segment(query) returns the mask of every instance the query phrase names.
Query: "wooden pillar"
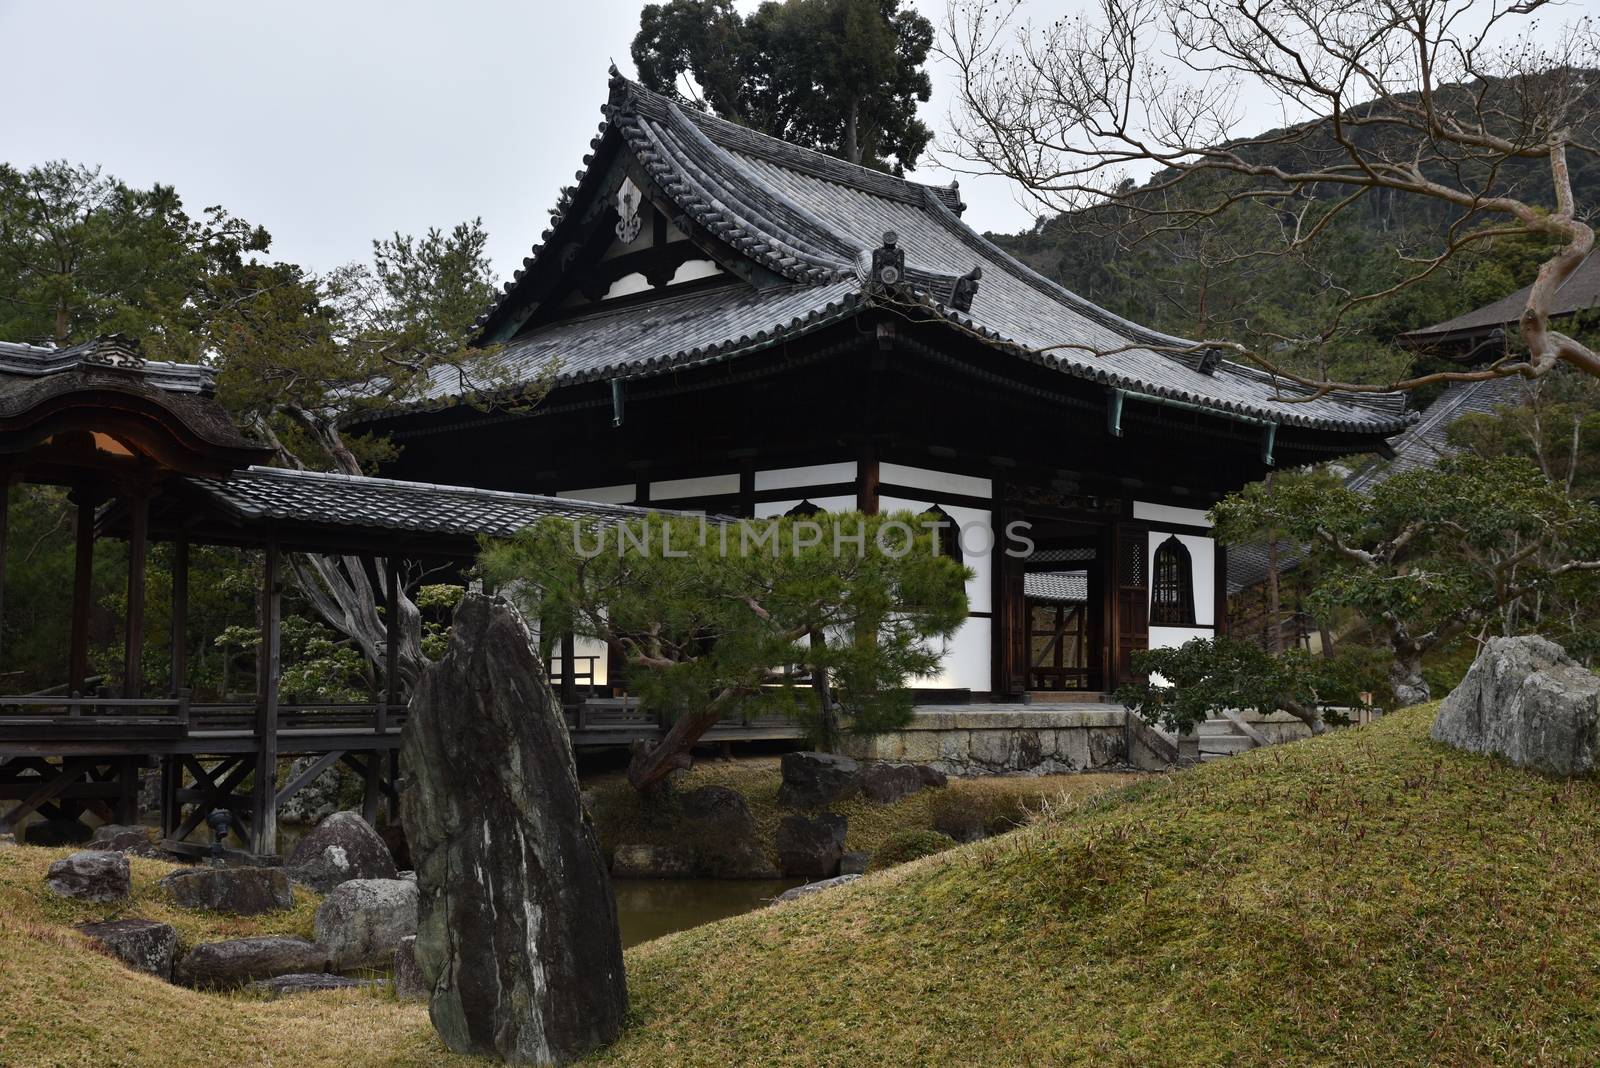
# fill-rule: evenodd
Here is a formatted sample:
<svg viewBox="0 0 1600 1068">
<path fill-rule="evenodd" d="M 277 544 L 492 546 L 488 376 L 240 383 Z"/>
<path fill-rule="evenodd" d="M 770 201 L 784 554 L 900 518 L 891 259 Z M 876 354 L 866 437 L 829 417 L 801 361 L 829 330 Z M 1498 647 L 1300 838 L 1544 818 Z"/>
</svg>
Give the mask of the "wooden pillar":
<svg viewBox="0 0 1600 1068">
<path fill-rule="evenodd" d="M 141 489 L 127 498 L 129 516 L 128 567 L 124 664 L 123 696 L 132 699 L 142 696 L 142 663 L 145 625 L 149 495 Z"/>
<path fill-rule="evenodd" d="M 0 477 L 0 638 L 3 638 L 4 616 L 4 598 L 6 579 L 6 560 L 9 541 L 9 492 L 10 486 L 9 477 Z M 0 642 L 0 667 L 3 667 L 3 642 Z"/>
<path fill-rule="evenodd" d="M 183 774 L 179 756 L 167 754 L 160 757 L 160 832 L 163 839 L 170 837 L 179 827 L 181 816 L 181 806 L 176 799 L 180 788 Z"/>
<path fill-rule="evenodd" d="M 1214 612 L 1213 619 L 1215 635 L 1222 636 L 1228 634 L 1228 576 L 1227 547 L 1220 542 L 1214 540 Z"/>
<path fill-rule="evenodd" d="M 74 581 L 71 605 L 71 633 L 68 672 L 68 693 L 81 694 L 84 689 L 88 665 L 88 630 L 92 591 L 94 534 L 96 495 L 87 488 L 80 488 L 72 494 L 76 504 Z"/>
<path fill-rule="evenodd" d="M 385 692 L 379 718 L 376 724 L 376 733 L 380 736 L 387 734 L 389 714 L 400 707 L 399 648 L 402 641 L 399 604 L 400 584 L 398 556 L 391 554 L 384 561 L 385 616 L 386 634 L 385 663 Z M 375 825 L 382 801 L 382 785 L 386 753 L 375 746 L 367 755 L 364 771 L 362 816 L 370 825 Z"/>
<path fill-rule="evenodd" d="M 279 550 L 276 543 L 269 543 L 264 554 L 260 615 L 261 631 L 257 673 L 256 750 L 251 837 L 251 851 L 258 854 L 270 854 L 276 852 L 276 786 L 278 699 L 280 664 L 281 596 L 279 576 Z"/>
<path fill-rule="evenodd" d="M 575 680 L 575 636 L 569 631 L 561 636 L 561 646 L 562 669 L 561 678 L 561 700 L 564 708 L 576 703 Z"/>
<path fill-rule="evenodd" d="M 189 557 L 189 544 L 186 534 L 179 534 L 174 540 L 171 607 L 171 690 L 174 697 L 187 687 L 187 628 Z"/>
</svg>

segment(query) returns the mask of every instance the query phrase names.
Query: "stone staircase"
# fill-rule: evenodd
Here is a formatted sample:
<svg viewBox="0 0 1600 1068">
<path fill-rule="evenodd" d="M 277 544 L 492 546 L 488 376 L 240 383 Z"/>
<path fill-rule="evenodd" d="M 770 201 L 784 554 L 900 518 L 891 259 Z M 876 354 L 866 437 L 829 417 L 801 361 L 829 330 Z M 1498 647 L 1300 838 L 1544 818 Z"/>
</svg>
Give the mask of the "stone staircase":
<svg viewBox="0 0 1600 1068">
<path fill-rule="evenodd" d="M 1225 758 L 1257 747 L 1265 741 L 1259 733 L 1239 721 L 1221 716 L 1208 718 L 1196 731 L 1200 761 L 1209 761 Z"/>
</svg>

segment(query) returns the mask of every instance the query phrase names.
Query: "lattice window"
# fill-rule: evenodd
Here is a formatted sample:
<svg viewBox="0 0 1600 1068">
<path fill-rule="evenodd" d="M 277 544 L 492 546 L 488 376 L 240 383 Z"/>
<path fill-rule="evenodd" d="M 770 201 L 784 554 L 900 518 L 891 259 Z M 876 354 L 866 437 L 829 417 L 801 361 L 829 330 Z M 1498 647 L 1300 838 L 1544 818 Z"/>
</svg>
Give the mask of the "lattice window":
<svg viewBox="0 0 1600 1068">
<path fill-rule="evenodd" d="M 1151 625 L 1193 626 L 1195 622 L 1194 598 L 1191 555 L 1188 550 L 1174 534 L 1157 547 L 1154 558 L 1150 619 Z"/>
</svg>

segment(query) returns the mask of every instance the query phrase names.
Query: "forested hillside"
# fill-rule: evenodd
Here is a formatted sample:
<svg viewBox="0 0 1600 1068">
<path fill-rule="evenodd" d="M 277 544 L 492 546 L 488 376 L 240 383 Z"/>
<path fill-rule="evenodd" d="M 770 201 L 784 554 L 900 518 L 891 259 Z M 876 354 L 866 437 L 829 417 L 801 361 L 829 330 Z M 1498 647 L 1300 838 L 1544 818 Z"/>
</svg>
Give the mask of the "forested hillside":
<svg viewBox="0 0 1600 1068">
<path fill-rule="evenodd" d="M 1028 233 L 989 236 L 1035 269 L 1124 316 L 1185 337 L 1230 339 L 1252 344 L 1304 372 L 1375 381 L 1412 359 L 1391 345 L 1398 334 L 1464 313 L 1531 282 L 1545 251 L 1538 241 L 1524 237 L 1498 238 L 1470 248 L 1422 281 L 1352 310 L 1331 344 L 1296 346 L 1292 340 L 1318 334 L 1350 296 L 1383 291 L 1418 270 L 1417 259 L 1438 254 L 1454 225 L 1458 234 L 1488 223 L 1480 217 L 1462 221 L 1460 213 L 1441 201 L 1384 190 L 1372 191 L 1331 219 L 1316 240 L 1294 255 L 1274 254 L 1307 204 L 1294 198 L 1238 204 L 1218 216 L 1181 226 L 1139 210 L 1203 200 L 1195 179 L 1177 189 L 1161 188 L 1172 176 L 1160 173 L 1119 203 L 1041 219 Z M 1340 150 L 1321 128 L 1307 126 L 1283 143 L 1266 131 L 1250 151 L 1268 163 L 1290 153 L 1299 167 L 1309 158 L 1336 158 Z M 1512 191 L 1536 203 L 1553 203 L 1547 163 L 1512 160 L 1488 184 L 1491 189 Z M 1600 156 L 1576 150 L 1568 158 L 1580 214 L 1600 208 Z M 1600 76 L 1595 77 L 1587 130 L 1576 138 L 1591 145 L 1600 140 Z M 1343 191 L 1319 188 L 1305 220 L 1327 214 Z M 1353 136 L 1377 137 L 1369 126 Z"/>
</svg>

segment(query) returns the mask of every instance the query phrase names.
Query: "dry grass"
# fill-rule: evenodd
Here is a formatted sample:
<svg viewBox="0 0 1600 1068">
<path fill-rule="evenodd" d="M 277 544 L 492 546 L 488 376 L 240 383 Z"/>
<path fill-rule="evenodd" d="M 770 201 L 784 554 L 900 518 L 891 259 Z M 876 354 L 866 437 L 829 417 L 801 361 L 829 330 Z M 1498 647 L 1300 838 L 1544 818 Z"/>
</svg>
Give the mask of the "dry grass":
<svg viewBox="0 0 1600 1068">
<path fill-rule="evenodd" d="M 1559 782 L 1435 746 L 1425 738 L 1432 707 L 1401 712 L 1372 727 L 1267 750 L 1059 804 L 1028 828 L 879 873 L 846 888 L 650 942 L 627 953 L 632 1011 L 622 1040 L 590 1062 L 606 1066 L 855 1065 L 1550 1065 L 1600 1062 L 1600 928 L 1592 920 L 1600 885 L 1600 782 Z M 481 1065 L 442 1053 L 422 1008 L 368 993 L 313 995 L 270 1003 L 185 991 L 134 974 L 90 950 L 34 892 L 47 851 L 0 853 L 0 1065 Z"/>
</svg>

